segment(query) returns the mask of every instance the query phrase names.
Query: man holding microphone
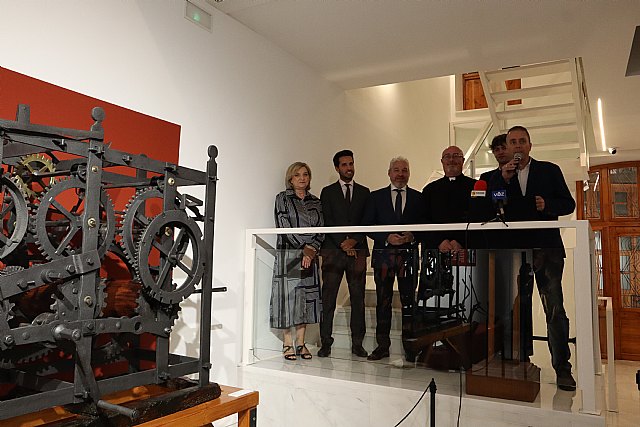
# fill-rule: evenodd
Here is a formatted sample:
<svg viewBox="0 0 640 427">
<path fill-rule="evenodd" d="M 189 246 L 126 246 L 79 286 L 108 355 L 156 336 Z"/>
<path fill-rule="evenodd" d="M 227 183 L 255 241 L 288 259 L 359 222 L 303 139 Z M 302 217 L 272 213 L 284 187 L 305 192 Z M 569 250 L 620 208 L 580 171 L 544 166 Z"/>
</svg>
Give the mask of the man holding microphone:
<svg viewBox="0 0 640 427">
<path fill-rule="evenodd" d="M 560 168 L 554 163 L 535 160 L 529 156 L 532 146 L 528 130 L 521 126 L 514 126 L 507 132 L 507 148 L 513 159 L 500 167 L 501 173 L 493 175 L 489 184 L 489 190 L 505 189 L 508 201 L 505 208 L 505 221 L 539 221 L 543 220 L 556 221 L 558 217 L 571 214 L 575 209 L 575 204 Z M 575 390 L 576 383 L 571 373 L 569 342 L 569 322 L 563 304 L 562 280 L 565 252 L 559 229 L 544 229 L 522 235 L 521 246 L 525 248 L 532 248 L 535 280 L 542 302 L 546 316 L 548 344 L 552 359 L 552 364 L 557 376 L 557 386 L 562 390 Z"/>
</svg>

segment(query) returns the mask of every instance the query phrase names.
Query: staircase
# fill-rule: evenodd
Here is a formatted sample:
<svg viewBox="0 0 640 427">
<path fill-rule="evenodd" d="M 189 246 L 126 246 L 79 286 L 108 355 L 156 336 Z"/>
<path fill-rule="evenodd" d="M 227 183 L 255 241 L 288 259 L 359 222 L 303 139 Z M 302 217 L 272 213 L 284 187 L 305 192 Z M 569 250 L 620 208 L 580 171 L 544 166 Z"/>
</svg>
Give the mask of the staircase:
<svg viewBox="0 0 640 427">
<path fill-rule="evenodd" d="M 529 131 L 533 146 L 531 154 L 535 159 L 552 161 L 561 167 L 569 184 L 574 181 L 586 179 L 589 166 L 589 154 L 597 151 L 593 130 L 581 58 L 521 66 L 479 73 L 494 130 L 493 134 L 505 133 L 513 125 L 524 125 Z M 505 81 L 520 79 L 521 89 L 507 90 Z M 521 100 L 520 104 L 508 105 L 508 101 Z"/>
<path fill-rule="evenodd" d="M 348 304 L 341 307 L 337 307 L 334 314 L 333 333 L 334 342 L 333 347 L 334 348 L 351 350 L 350 322 L 351 308 Z M 365 317 L 366 333 L 363 342 L 363 347 L 369 352 L 376 348 L 377 343 L 375 338 L 376 322 L 376 298 L 375 289 L 366 288 L 365 293 Z M 390 335 L 391 343 L 390 352 L 395 355 L 403 355 L 402 332 L 402 321 L 401 306 L 398 292 L 394 291 L 392 307 L 392 319 Z M 347 286 L 345 282 L 343 286 Z"/>
</svg>

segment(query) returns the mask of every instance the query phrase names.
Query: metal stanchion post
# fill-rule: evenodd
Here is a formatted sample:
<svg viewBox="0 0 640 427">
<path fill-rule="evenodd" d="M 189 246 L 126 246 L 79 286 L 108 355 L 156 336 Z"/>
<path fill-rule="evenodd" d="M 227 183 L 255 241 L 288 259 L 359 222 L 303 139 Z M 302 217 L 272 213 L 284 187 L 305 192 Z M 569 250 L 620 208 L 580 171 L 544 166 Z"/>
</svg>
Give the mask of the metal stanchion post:
<svg viewBox="0 0 640 427">
<path fill-rule="evenodd" d="M 437 390 L 434 378 L 433 377 L 428 387 L 430 394 L 430 425 L 431 427 L 435 427 L 435 413 L 436 415 L 435 408 L 435 404 L 436 390 Z"/>
</svg>

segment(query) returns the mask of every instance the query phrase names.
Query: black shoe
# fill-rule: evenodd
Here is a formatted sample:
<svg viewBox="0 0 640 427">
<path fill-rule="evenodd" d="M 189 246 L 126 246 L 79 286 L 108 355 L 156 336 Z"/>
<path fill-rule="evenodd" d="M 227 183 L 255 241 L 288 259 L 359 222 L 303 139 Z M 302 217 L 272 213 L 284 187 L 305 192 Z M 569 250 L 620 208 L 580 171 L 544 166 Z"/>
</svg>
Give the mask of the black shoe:
<svg viewBox="0 0 640 427">
<path fill-rule="evenodd" d="M 378 347 L 368 356 L 367 360 L 374 361 L 376 361 L 390 356 L 389 350 Z"/>
<path fill-rule="evenodd" d="M 362 345 L 353 345 L 352 348 L 352 354 L 353 354 L 359 357 L 366 357 L 368 356 L 368 352 L 364 349 Z"/>
<path fill-rule="evenodd" d="M 331 346 L 326 346 L 322 345 L 317 354 L 318 357 L 328 357 L 331 353 Z"/>
<path fill-rule="evenodd" d="M 564 370 L 557 373 L 557 387 L 562 390 L 567 391 L 572 391 L 576 390 L 576 382 L 572 375 L 570 370 Z"/>
</svg>

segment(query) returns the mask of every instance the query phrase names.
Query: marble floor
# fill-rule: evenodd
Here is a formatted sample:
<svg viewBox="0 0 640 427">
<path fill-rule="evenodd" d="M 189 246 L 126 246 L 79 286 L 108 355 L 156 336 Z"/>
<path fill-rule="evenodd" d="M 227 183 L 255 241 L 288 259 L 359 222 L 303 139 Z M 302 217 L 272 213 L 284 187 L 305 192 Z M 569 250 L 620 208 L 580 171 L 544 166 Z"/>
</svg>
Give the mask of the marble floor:
<svg viewBox="0 0 640 427">
<path fill-rule="evenodd" d="M 546 365 L 546 360 L 534 361 L 541 369 L 541 385 L 539 394 L 534 402 L 515 402 L 468 395 L 464 392 L 464 376 L 457 372 L 437 371 L 404 361 L 401 356 L 392 354 L 390 358 L 375 362 L 353 356 L 348 350 L 334 349 L 330 358 L 319 358 L 315 356 L 317 349 L 312 348 L 313 360 L 284 361 L 279 352 L 259 351 L 259 360 L 247 368 L 259 369 L 261 375 L 280 377 L 281 382 L 287 374 L 295 377 L 310 376 L 319 379 L 349 381 L 345 387 L 350 387 L 352 382 L 370 386 L 391 387 L 395 389 L 412 391 L 418 398 L 433 378 L 440 396 L 447 396 L 450 401 L 442 406 L 448 406 L 453 414 L 449 424 L 437 422 L 437 425 L 456 425 L 457 412 L 462 412 L 468 418 L 462 417 L 459 425 L 489 425 L 481 422 L 477 423 L 472 421 L 472 408 L 483 402 L 503 406 L 508 404 L 510 408 L 506 412 L 520 409 L 523 413 L 536 414 L 535 410 L 542 410 L 542 418 L 547 420 L 544 425 L 603 425 L 603 417 L 607 426 L 640 426 L 640 393 L 636 384 L 636 372 L 640 367 L 640 362 L 616 361 L 617 392 L 618 412 L 608 412 L 606 398 L 607 387 L 604 383 L 606 368 L 606 360 L 603 375 L 599 377 L 603 410 L 600 417 L 581 414 L 576 392 L 569 392 L 558 390 L 554 383 L 555 377 L 553 370 Z M 499 425 L 543 425 L 533 421 L 520 424 L 516 421 L 505 422 Z M 255 369 L 248 377 L 255 379 Z M 387 423 L 377 424 L 371 421 L 371 425 L 387 425 Z M 251 387 L 252 379 L 245 385 Z M 549 417 L 555 420 L 548 424 Z M 542 350 L 537 354 L 545 354 Z"/>
<path fill-rule="evenodd" d="M 616 383 L 618 411 L 614 412 L 606 411 L 605 414 L 607 427 L 615 427 L 640 426 L 640 392 L 636 383 L 636 373 L 640 368 L 640 362 L 634 361 L 617 360 L 615 364 L 616 370 Z M 608 392 L 608 388 L 605 386 L 604 390 Z"/>
</svg>

